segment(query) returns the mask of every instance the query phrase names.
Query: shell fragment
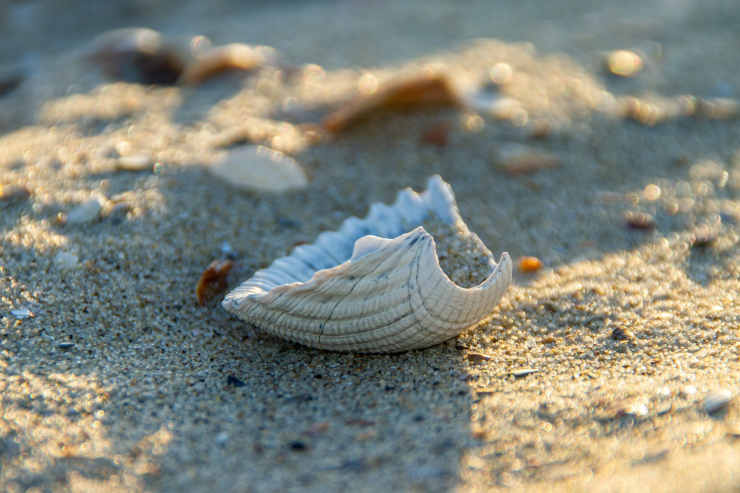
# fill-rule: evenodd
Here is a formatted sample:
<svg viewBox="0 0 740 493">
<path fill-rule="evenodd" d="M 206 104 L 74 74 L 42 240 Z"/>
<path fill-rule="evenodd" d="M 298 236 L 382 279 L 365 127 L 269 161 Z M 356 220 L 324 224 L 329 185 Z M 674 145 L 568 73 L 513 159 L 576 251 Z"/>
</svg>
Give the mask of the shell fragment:
<svg viewBox="0 0 740 493">
<path fill-rule="evenodd" d="M 420 224 L 433 214 L 447 224 L 463 224 L 450 187 L 438 175 L 430 178 L 427 191 L 419 195 L 410 189 L 402 190 L 393 206 L 377 203 L 372 205 L 365 220 L 352 217 L 346 220 L 338 231 L 322 233 L 314 244 L 297 247 L 290 256 L 278 259 L 269 267 L 260 271 L 226 296 L 222 304 L 228 311 L 274 335 L 312 347 L 340 351 L 371 352 L 396 352 L 432 346 L 451 338 L 486 318 L 496 305 L 511 281 L 512 263 L 507 253 L 503 253 L 498 264 L 489 256 L 490 275 L 477 287 L 465 288 L 455 285 L 441 268 L 434 239 Z"/>
</svg>

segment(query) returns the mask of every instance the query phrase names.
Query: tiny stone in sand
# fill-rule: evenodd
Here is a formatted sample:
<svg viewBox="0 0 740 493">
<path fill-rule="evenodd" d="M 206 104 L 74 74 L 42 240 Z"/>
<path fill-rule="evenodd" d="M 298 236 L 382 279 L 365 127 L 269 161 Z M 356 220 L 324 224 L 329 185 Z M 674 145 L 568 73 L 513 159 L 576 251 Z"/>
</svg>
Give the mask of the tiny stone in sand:
<svg viewBox="0 0 740 493">
<path fill-rule="evenodd" d="M 641 58 L 637 53 L 627 50 L 617 50 L 608 54 L 605 62 L 607 70 L 614 75 L 622 77 L 632 77 L 638 73 L 643 67 L 643 62 Z"/>
<path fill-rule="evenodd" d="M 709 394 L 704 401 L 704 410 L 711 415 L 719 413 L 726 409 L 732 400 L 732 394 L 728 389 L 723 389 Z"/>
<path fill-rule="evenodd" d="M 65 251 L 61 251 L 55 256 L 54 260 L 55 264 L 62 270 L 71 270 L 76 268 L 79 264 L 79 259 L 77 255 L 71 252 Z"/>
<path fill-rule="evenodd" d="M 122 156 L 117 160 L 116 167 L 117 170 L 128 171 L 146 171 L 152 169 L 152 161 L 149 155 L 143 154 L 136 154 L 134 155 Z"/>
<path fill-rule="evenodd" d="M 67 214 L 66 221 L 67 224 L 83 224 L 92 222 L 98 218 L 102 209 L 102 202 L 97 198 L 93 198 L 81 204 L 80 204 L 74 208 Z"/>
<path fill-rule="evenodd" d="M 281 152 L 262 146 L 249 145 L 231 149 L 224 158 L 214 164 L 210 168 L 211 173 L 238 187 L 257 191 L 280 192 L 303 188 L 308 184 L 307 176 L 297 161 Z"/>
</svg>

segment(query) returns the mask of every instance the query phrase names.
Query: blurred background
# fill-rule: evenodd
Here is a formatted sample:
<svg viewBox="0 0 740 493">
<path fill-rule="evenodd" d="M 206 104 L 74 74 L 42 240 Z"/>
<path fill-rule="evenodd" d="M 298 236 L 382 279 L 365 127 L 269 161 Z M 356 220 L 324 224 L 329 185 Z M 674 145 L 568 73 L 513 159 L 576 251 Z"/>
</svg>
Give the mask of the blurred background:
<svg viewBox="0 0 740 493">
<path fill-rule="evenodd" d="M 373 66 L 397 62 L 453 47 L 479 36 L 517 42 L 531 42 L 540 52 L 563 52 L 588 66 L 598 65 L 601 51 L 627 47 L 643 49 L 649 56 L 679 58 L 671 74 L 653 82 L 656 89 L 668 84 L 677 91 L 729 91 L 723 84 L 724 76 L 736 72 L 740 50 L 723 50 L 729 46 L 739 47 L 740 10 L 734 0 L 625 0 L 618 2 L 596 2 L 577 0 L 551 2 L 467 1 L 290 1 L 276 2 L 141 0 L 94 2 L 67 0 L 6 0 L 0 4 L 0 64 L 27 63 L 32 67 L 45 59 L 78 47 L 106 30 L 130 26 L 150 27 L 170 36 L 206 35 L 215 43 L 238 42 L 272 45 L 294 62 L 320 64 L 329 69 L 351 66 Z M 726 57 L 716 63 L 712 74 L 695 69 L 699 56 L 704 64 L 715 57 Z"/>
</svg>

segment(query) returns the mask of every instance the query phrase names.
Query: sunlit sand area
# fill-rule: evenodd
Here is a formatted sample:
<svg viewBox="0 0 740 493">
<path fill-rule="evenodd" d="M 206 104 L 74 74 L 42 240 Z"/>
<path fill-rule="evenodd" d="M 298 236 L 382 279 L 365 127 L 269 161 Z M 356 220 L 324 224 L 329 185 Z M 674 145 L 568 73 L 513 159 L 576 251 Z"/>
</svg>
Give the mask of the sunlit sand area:
<svg viewBox="0 0 740 493">
<path fill-rule="evenodd" d="M 312 2 L 245 5 L 241 2 L 55 2 L 24 0 L 0 5 L 0 329 L 0 491 L 322 491 L 736 491 L 740 486 L 740 361 L 740 85 L 737 7 L 729 1 L 626 1 L 602 5 L 579 1 L 493 5 L 489 2 Z M 460 218 L 445 195 L 398 193 L 408 187 L 422 194 L 435 175 L 450 185 Z M 504 296 L 477 296 L 499 260 L 513 270 L 494 279 Z"/>
</svg>

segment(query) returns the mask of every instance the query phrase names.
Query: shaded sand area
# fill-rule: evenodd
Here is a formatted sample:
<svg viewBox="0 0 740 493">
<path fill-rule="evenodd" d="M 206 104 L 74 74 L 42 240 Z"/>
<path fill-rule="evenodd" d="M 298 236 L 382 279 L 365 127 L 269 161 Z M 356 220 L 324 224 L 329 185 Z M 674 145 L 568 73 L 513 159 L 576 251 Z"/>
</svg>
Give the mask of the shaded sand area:
<svg viewBox="0 0 740 493">
<path fill-rule="evenodd" d="M 676 102 L 739 96 L 738 12 L 733 2 L 625 2 L 593 10 L 589 2 L 567 2 L 569 7 L 515 7 L 493 14 L 485 1 L 463 8 L 425 2 L 375 9 L 352 3 L 238 9 L 229 2 L 172 7 L 172 3 L 101 7 L 99 22 L 74 29 L 83 5 L 55 12 L 53 3 L 28 1 L 0 7 L 10 41 L 0 56 L 4 64 L 21 63 L 24 80 L 0 97 L 0 435 L 0 491 L 486 491 L 501 488 L 536 491 L 734 491 L 740 486 L 739 341 L 740 305 L 740 121 L 693 111 L 670 113 Z M 488 322 L 441 346 L 394 355 L 339 354 L 310 349 L 267 336 L 224 312 L 216 298 L 199 307 L 193 291 L 202 272 L 228 242 L 235 252 L 228 288 L 352 215 L 364 216 L 371 202 L 389 202 L 406 185 L 420 191 L 431 174 L 440 174 L 454 189 L 463 219 L 496 255 L 537 256 L 545 266 L 532 275 L 520 272 Z M 145 24 L 172 36 L 208 35 L 216 41 L 268 44 L 283 54 L 283 65 L 217 78 L 195 87 L 156 86 L 110 81 L 79 57 L 92 38 L 108 28 Z M 457 108 L 379 115 L 339 137 L 318 139 L 304 125 L 369 83 L 433 66 L 467 89 L 501 73 L 506 63 L 511 75 L 495 94 L 518 101 L 517 110 L 496 116 Z M 310 177 L 306 189 L 264 194 L 228 185 L 206 169 L 234 144 L 265 144 L 293 156 Z M 502 156 L 512 143 L 556 157 L 559 165 L 521 175 L 507 171 Z M 615 49 L 634 49 L 644 58 L 645 68 L 631 79 L 618 79 L 603 71 L 603 53 Z M 31 39 L 28 26 L 46 26 L 47 38 Z"/>
</svg>

